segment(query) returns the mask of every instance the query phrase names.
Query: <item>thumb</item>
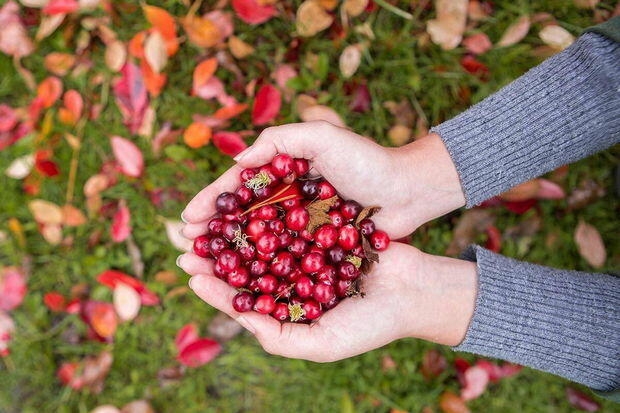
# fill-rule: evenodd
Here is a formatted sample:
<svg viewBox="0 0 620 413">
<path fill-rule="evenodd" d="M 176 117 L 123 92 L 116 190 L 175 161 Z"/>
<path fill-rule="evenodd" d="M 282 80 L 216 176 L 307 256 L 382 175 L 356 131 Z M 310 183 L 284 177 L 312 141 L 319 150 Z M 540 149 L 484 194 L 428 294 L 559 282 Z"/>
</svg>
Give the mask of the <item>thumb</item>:
<svg viewBox="0 0 620 413">
<path fill-rule="evenodd" d="M 310 160 L 315 158 L 327 148 L 328 138 L 340 129 L 339 128 L 327 122 L 321 121 L 296 123 L 273 127 L 268 128 L 263 131 L 257 139 L 254 144 L 236 156 L 234 160 L 243 167 L 247 168 L 260 166 L 270 162 L 277 153 L 285 153 L 295 158 L 302 158 Z"/>
</svg>

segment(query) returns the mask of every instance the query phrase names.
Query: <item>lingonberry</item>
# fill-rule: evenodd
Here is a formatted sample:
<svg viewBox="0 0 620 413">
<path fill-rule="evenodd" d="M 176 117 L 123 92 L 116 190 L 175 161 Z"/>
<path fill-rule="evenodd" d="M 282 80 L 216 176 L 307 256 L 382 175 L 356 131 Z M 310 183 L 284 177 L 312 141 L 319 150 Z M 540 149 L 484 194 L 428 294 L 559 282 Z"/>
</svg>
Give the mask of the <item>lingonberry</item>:
<svg viewBox="0 0 620 413">
<path fill-rule="evenodd" d="M 214 218 L 209 221 L 208 226 L 208 234 L 211 235 L 220 235 L 222 232 L 223 223 L 222 219 L 218 218 Z"/>
<path fill-rule="evenodd" d="M 216 209 L 219 213 L 226 214 L 230 213 L 236 210 L 239 206 L 239 202 L 235 194 L 229 192 L 225 192 L 221 194 L 216 198 L 215 205 Z"/>
<path fill-rule="evenodd" d="M 264 294 L 257 297 L 254 306 L 254 310 L 260 313 L 264 314 L 268 314 L 272 312 L 275 308 L 276 303 L 274 297 L 268 294 Z"/>
<path fill-rule="evenodd" d="M 255 303 L 254 295 L 247 291 L 243 291 L 238 293 L 233 297 L 232 304 L 235 311 L 240 312 L 246 312 L 252 310 Z"/>
<path fill-rule="evenodd" d="M 278 154 L 274 156 L 271 162 L 271 168 L 273 173 L 276 177 L 283 178 L 294 172 L 295 162 L 291 156 L 286 154 Z"/>
<path fill-rule="evenodd" d="M 335 290 L 333 286 L 329 284 L 320 282 L 315 285 L 312 296 L 317 302 L 322 303 L 327 303 L 332 300 L 335 296 Z"/>
<path fill-rule="evenodd" d="M 339 231 L 334 225 L 326 224 L 321 226 L 315 231 L 314 236 L 315 245 L 322 249 L 329 249 L 335 245 L 337 241 L 339 236 Z"/>
<path fill-rule="evenodd" d="M 230 249 L 223 249 L 217 258 L 217 262 L 219 263 L 223 270 L 229 273 L 235 269 L 239 266 L 241 262 L 241 258 L 238 253 Z"/>
<path fill-rule="evenodd" d="M 221 251 L 222 251 L 228 247 L 228 243 L 224 238 L 217 236 L 211 239 L 209 243 L 209 250 L 211 254 L 214 258 L 216 258 L 220 255 Z"/>
<path fill-rule="evenodd" d="M 339 229 L 337 241 L 339 246 L 341 246 L 344 250 L 348 251 L 354 248 L 358 244 L 359 240 L 359 234 L 357 229 L 351 224 L 347 224 Z"/>
<path fill-rule="evenodd" d="M 306 159 L 305 159 L 298 158 L 294 159 L 294 170 L 296 174 L 300 177 L 304 175 L 308 172 L 310 168 L 309 163 Z"/>
<path fill-rule="evenodd" d="M 254 260 L 250 262 L 249 267 L 249 271 L 252 276 L 260 276 L 267 272 L 269 266 L 267 262 L 266 261 L 258 260 Z"/>
<path fill-rule="evenodd" d="M 303 195 L 306 199 L 312 200 L 316 198 L 318 195 L 318 180 L 308 180 L 304 181 L 301 187 L 301 191 Z"/>
<path fill-rule="evenodd" d="M 315 252 L 311 252 L 302 256 L 301 261 L 301 268 L 305 273 L 310 274 L 314 273 L 320 270 L 324 266 L 325 262 L 324 256 L 320 254 Z"/>
<path fill-rule="evenodd" d="M 210 239 L 208 235 L 202 235 L 195 238 L 193 244 L 193 252 L 200 257 L 205 258 L 209 257 L 210 255 L 209 245 Z"/>
<path fill-rule="evenodd" d="M 305 298 L 309 297 L 313 294 L 314 288 L 314 282 L 307 276 L 302 276 L 296 281 L 294 289 L 297 295 L 301 298 Z"/>
<path fill-rule="evenodd" d="M 258 253 L 269 254 L 275 252 L 279 245 L 279 239 L 273 232 L 266 231 L 259 235 L 256 241 L 256 248 Z"/>
<path fill-rule="evenodd" d="M 310 219 L 310 215 L 307 209 L 303 207 L 299 206 L 289 210 L 286 214 L 285 219 L 286 227 L 294 231 L 300 231 L 304 230 L 307 226 Z"/>
<path fill-rule="evenodd" d="M 325 181 L 321 181 L 318 185 L 318 195 L 319 199 L 323 200 L 331 198 L 336 195 L 336 190 L 329 182 Z"/>
<path fill-rule="evenodd" d="M 227 276 L 227 280 L 228 284 L 236 288 L 241 288 L 246 286 L 250 280 L 250 276 L 248 270 L 244 267 L 240 266 L 229 272 Z"/>
<path fill-rule="evenodd" d="M 387 233 L 381 230 L 375 230 L 370 236 L 370 243 L 372 247 L 378 251 L 383 251 L 389 247 L 390 239 Z"/>
<path fill-rule="evenodd" d="M 353 280 L 359 277 L 360 271 L 353 263 L 346 261 L 339 263 L 337 269 L 337 274 L 340 280 Z"/>
<path fill-rule="evenodd" d="M 261 292 L 265 294 L 269 294 L 273 293 L 276 289 L 279 283 L 277 279 L 274 275 L 268 274 L 263 274 L 257 281 L 257 285 Z"/>
<path fill-rule="evenodd" d="M 346 220 L 352 220 L 356 218 L 363 209 L 361 205 L 357 202 L 353 200 L 348 200 L 343 202 L 342 206 L 340 207 L 340 211 L 343 216 Z"/>
<path fill-rule="evenodd" d="M 366 236 L 370 236 L 375 230 L 376 229 L 374 221 L 368 218 L 364 218 L 366 219 L 361 220 L 358 225 L 362 234 Z"/>
<path fill-rule="evenodd" d="M 271 316 L 280 321 L 286 321 L 289 317 L 289 311 L 288 306 L 286 303 L 281 302 L 277 303 L 276 303 L 275 307 L 271 314 Z"/>
<path fill-rule="evenodd" d="M 305 318 L 309 320 L 313 320 L 318 318 L 322 315 L 322 311 L 321 306 L 317 301 L 311 299 L 307 299 L 302 305 L 302 309 L 304 310 Z"/>
</svg>

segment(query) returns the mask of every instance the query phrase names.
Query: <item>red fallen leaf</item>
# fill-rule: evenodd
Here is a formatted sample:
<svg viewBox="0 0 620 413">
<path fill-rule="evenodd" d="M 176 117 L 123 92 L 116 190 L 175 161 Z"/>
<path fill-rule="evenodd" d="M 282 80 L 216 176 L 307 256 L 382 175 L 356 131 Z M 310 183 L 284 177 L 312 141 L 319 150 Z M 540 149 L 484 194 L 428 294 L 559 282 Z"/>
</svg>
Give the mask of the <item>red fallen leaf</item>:
<svg viewBox="0 0 620 413">
<path fill-rule="evenodd" d="M 153 306 L 159 304 L 159 297 L 149 290 L 147 288 L 143 282 L 131 276 L 120 271 L 112 270 L 106 270 L 97 276 L 97 281 L 106 286 L 112 289 L 116 287 L 118 283 L 123 283 L 135 289 L 140 294 L 141 300 L 141 304 L 147 306 Z"/>
<path fill-rule="evenodd" d="M 182 364 L 189 367 L 198 367 L 208 363 L 211 361 L 221 352 L 222 348 L 218 342 L 207 338 L 202 338 L 191 343 L 184 347 L 182 351 L 180 351 L 176 359 Z"/>
<path fill-rule="evenodd" d="M 89 300 L 81 304 L 80 313 L 81 317 L 92 329 L 96 335 L 106 341 L 111 341 L 116 331 L 118 323 L 116 313 L 112 304 L 99 301 Z"/>
<path fill-rule="evenodd" d="M 502 241 L 502 237 L 501 233 L 498 228 L 493 225 L 486 227 L 485 231 L 487 235 L 487 240 L 485 246 L 485 248 L 497 253 L 500 252 L 501 248 Z"/>
<path fill-rule="evenodd" d="M 57 292 L 53 291 L 54 292 L 49 292 L 44 295 L 43 300 L 44 303 L 48 309 L 54 312 L 62 312 L 67 308 L 67 304 L 66 300 L 64 296 Z"/>
<path fill-rule="evenodd" d="M 232 0 L 232 5 L 239 18 L 246 23 L 251 24 L 260 24 L 269 20 L 277 14 L 276 8 L 272 5 L 262 5 L 258 0 Z"/>
<path fill-rule="evenodd" d="M 201 98 L 206 100 L 216 98 L 227 93 L 225 93 L 224 85 L 222 81 L 216 77 L 211 77 L 203 84 L 199 87 L 193 91 L 195 95 Z"/>
<path fill-rule="evenodd" d="M 517 214 L 522 214 L 526 212 L 532 208 L 537 205 L 538 201 L 535 199 L 529 199 L 522 201 L 504 201 L 504 206 L 510 211 Z"/>
<path fill-rule="evenodd" d="M 114 242 L 121 242 L 127 239 L 131 233 L 130 219 L 131 217 L 130 212 L 123 199 L 119 204 L 117 212 L 114 214 L 112 222 L 111 231 L 112 238 Z"/>
<path fill-rule="evenodd" d="M 19 306 L 22 302 L 27 291 L 26 278 L 25 274 L 16 267 L 4 267 L 0 273 L 0 310 L 9 311 Z"/>
<path fill-rule="evenodd" d="M 500 366 L 500 377 L 498 378 L 504 378 L 511 377 L 519 373 L 523 368 L 523 366 L 511 363 L 505 363 Z"/>
<path fill-rule="evenodd" d="M 446 359 L 440 352 L 435 349 L 431 349 L 424 353 L 420 370 L 425 379 L 429 380 L 438 376 L 446 369 L 447 365 Z"/>
<path fill-rule="evenodd" d="M 281 95 L 279 90 L 271 84 L 266 84 L 261 86 L 255 97 L 254 104 L 252 110 L 252 123 L 255 125 L 263 125 L 273 120 L 279 113 L 281 106 Z"/>
<path fill-rule="evenodd" d="M 369 90 L 366 84 L 359 84 L 354 88 L 351 100 L 349 104 L 349 108 L 354 112 L 363 113 L 369 111 L 371 108 L 371 104 L 372 98 L 370 94 Z"/>
<path fill-rule="evenodd" d="M 595 401 L 588 395 L 576 389 L 571 387 L 566 387 L 566 396 L 570 404 L 577 409 L 584 411 L 590 412 L 594 412 L 600 410 L 600 404 Z"/>
<path fill-rule="evenodd" d="M 487 66 L 481 62 L 471 55 L 467 55 L 460 59 L 460 63 L 464 70 L 469 73 L 475 75 L 479 78 L 484 81 L 488 80 L 489 74 L 490 72 Z"/>
<path fill-rule="evenodd" d="M 80 299 L 78 298 L 73 298 L 73 299 L 69 301 L 66 307 L 65 311 L 69 314 L 80 314 L 82 307 L 82 303 Z"/>
<path fill-rule="evenodd" d="M 74 376 L 75 376 L 79 366 L 79 362 L 64 362 L 59 368 L 56 373 L 57 377 L 63 385 L 69 386 L 75 389 L 78 389 L 76 385 L 72 384 L 72 380 Z"/>
<path fill-rule="evenodd" d="M 42 10 L 42 13 L 47 15 L 66 14 L 71 13 L 79 9 L 79 4 L 77 0 L 50 0 L 45 6 Z"/>
<path fill-rule="evenodd" d="M 233 157 L 242 151 L 247 148 L 247 144 L 243 140 L 240 134 L 236 132 L 232 132 L 220 131 L 213 134 L 212 139 L 213 144 L 224 154 L 229 155 Z"/>
<path fill-rule="evenodd" d="M 294 94 L 294 90 L 288 87 L 287 84 L 289 80 L 298 76 L 298 74 L 294 67 L 290 64 L 285 63 L 277 66 L 271 76 L 274 80 L 277 86 L 284 92 L 284 96 L 286 101 L 290 101 Z"/>
<path fill-rule="evenodd" d="M 539 188 L 536 194 L 536 199 L 562 199 L 566 197 L 564 190 L 557 184 L 547 179 L 539 178 Z"/>
<path fill-rule="evenodd" d="M 59 117 L 61 121 L 67 124 L 75 124 L 79 120 L 82 115 L 83 110 L 84 106 L 84 102 L 82 96 L 75 90 L 71 89 L 64 93 L 63 99 L 64 107 L 60 108 L 59 113 Z"/>
<path fill-rule="evenodd" d="M 521 371 L 523 367 L 519 365 L 507 362 L 502 364 L 501 366 L 487 360 L 481 359 L 476 362 L 475 366 L 482 368 L 486 371 L 489 377 L 489 380 L 493 383 L 497 382 L 501 379 L 513 376 L 517 374 Z"/>
<path fill-rule="evenodd" d="M 38 85 L 37 90 L 37 98 L 41 98 L 41 104 L 42 108 L 48 108 L 52 106 L 60 97 L 62 93 L 63 88 L 61 80 L 59 78 L 51 76 L 45 79 Z"/>
<path fill-rule="evenodd" d="M 48 160 L 51 155 L 50 151 L 46 151 L 38 150 L 35 155 L 35 168 L 41 173 L 45 176 L 50 177 L 56 176 L 60 174 L 60 171 L 58 166 L 54 161 Z"/>
<path fill-rule="evenodd" d="M 0 104 L 0 133 L 9 131 L 13 129 L 17 125 L 18 121 L 17 115 L 14 109 L 9 106 L 5 104 Z"/>
<path fill-rule="evenodd" d="M 0 52 L 19 58 L 31 54 L 34 50 L 34 44 L 28 36 L 27 30 L 20 16 L 20 6 L 14 1 L 9 1 L 0 8 L 0 27 L 3 27 L 0 31 Z"/>
<path fill-rule="evenodd" d="M 133 142 L 119 136 L 111 136 L 110 141 L 113 153 L 122 173 L 130 177 L 138 177 L 142 175 L 144 168 L 144 161 L 142 153 L 138 147 Z"/>
<path fill-rule="evenodd" d="M 475 399 L 484 393 L 489 382 L 489 376 L 486 370 L 479 366 L 475 365 L 467 369 L 464 373 L 464 378 L 465 384 L 461 390 L 461 398 L 466 401 Z"/>
<path fill-rule="evenodd" d="M 8 346 L 11 340 L 12 335 L 15 329 L 14 323 L 11 317 L 6 313 L 0 311 L 0 357 L 5 357 L 9 355 L 9 350 Z"/>
<path fill-rule="evenodd" d="M 234 24 L 233 20 L 232 13 L 219 10 L 214 10 L 202 16 L 212 22 L 217 29 L 221 41 L 223 41 L 233 34 L 234 30 Z"/>
<path fill-rule="evenodd" d="M 462 41 L 462 44 L 466 49 L 469 52 L 476 55 L 482 54 L 491 49 L 492 48 L 492 44 L 488 36 L 484 33 L 476 33 L 476 34 L 469 36 Z"/>
<path fill-rule="evenodd" d="M 182 327 L 178 332 L 175 338 L 175 345 L 179 353 L 183 351 L 189 344 L 198 340 L 199 336 L 197 328 L 195 324 L 191 323 Z"/>
<path fill-rule="evenodd" d="M 462 387 L 463 386 L 465 385 L 464 376 L 465 371 L 471 366 L 469 362 L 461 358 L 456 358 L 454 361 L 454 366 L 457 374 L 457 378 Z"/>
<path fill-rule="evenodd" d="M 86 389 L 95 394 L 100 393 L 103 389 L 104 381 L 112 365 L 113 357 L 109 351 L 104 351 L 97 356 L 90 356 L 78 362 L 66 362 L 61 365 L 57 372 L 57 376 L 61 383 L 76 390 Z"/>
<path fill-rule="evenodd" d="M 123 116 L 124 122 L 129 129 L 131 133 L 136 133 L 139 129 L 143 122 L 143 118 L 148 105 L 148 98 L 147 91 L 141 71 L 134 63 L 126 63 L 121 70 L 121 78 L 116 81 L 113 87 L 116 102 Z"/>
</svg>

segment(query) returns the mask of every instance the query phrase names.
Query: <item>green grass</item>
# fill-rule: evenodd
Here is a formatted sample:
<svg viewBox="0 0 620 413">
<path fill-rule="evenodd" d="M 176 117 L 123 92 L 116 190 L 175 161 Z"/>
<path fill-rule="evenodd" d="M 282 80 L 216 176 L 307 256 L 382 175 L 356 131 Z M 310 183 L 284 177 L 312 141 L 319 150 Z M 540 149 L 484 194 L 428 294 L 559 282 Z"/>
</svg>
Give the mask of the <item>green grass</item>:
<svg viewBox="0 0 620 413">
<path fill-rule="evenodd" d="M 178 252 L 169 245 L 161 218 L 177 219 L 188 199 L 233 164 L 212 146 L 193 151 L 179 142 L 155 158 L 146 139 L 135 138 L 147 157 L 145 178 L 138 180 L 121 178 L 118 184 L 102 193 L 106 202 L 125 198 L 132 213 L 133 236 L 145 263 L 144 281 L 164 299 L 160 306 L 143 308 L 137 320 L 119 327 L 113 346 L 84 341 L 74 344 L 73 339 L 84 334 L 84 325 L 77 317 L 52 314 L 42 304 L 43 293 L 56 289 L 66 295 L 75 284 L 85 283 L 91 287 L 91 297 L 111 301 L 111 293 L 93 278 L 104 269 L 115 268 L 131 273 L 131 262 L 124 244 L 113 244 L 108 234 L 109 219 L 95 218 L 79 228 L 63 230 L 75 239 L 71 247 L 50 246 L 42 239 L 26 205 L 33 198 L 23 193 L 21 182 L 3 177 L 0 193 L 0 228 L 9 238 L 0 244 L 1 265 L 20 265 L 27 256 L 32 265 L 28 294 L 22 307 L 12 312 L 17 328 L 10 357 L 0 359 L 0 412 L 87 412 L 102 404 L 122 405 L 136 399 L 147 398 L 159 412 L 287 412 L 388 412 L 392 409 L 416 412 L 430 405 L 436 412 L 439 395 L 447 389 L 459 392 L 453 367 L 431 382 L 425 381 L 420 373 L 421 356 L 427 349 L 438 348 L 451 364 L 455 357 L 474 358 L 470 355 L 453 353 L 450 349 L 412 339 L 402 340 L 366 354 L 332 364 L 319 364 L 267 355 L 247 332 L 224 344 L 224 352 L 210 364 L 186 371 L 183 377 L 163 387 L 156 375 L 163 368 L 177 366 L 173 339 L 180 326 L 197 321 L 203 335 L 216 311 L 190 294 L 171 297 L 165 296 L 173 287 L 185 285 L 187 278 L 174 264 Z M 320 91 L 322 101 L 339 112 L 352 129 L 389 146 L 387 132 L 394 120 L 381 103 L 406 99 L 420 106 L 431 126 L 449 118 L 506 84 L 540 61 L 531 51 L 542 44 L 537 35 L 540 26 L 535 24 L 523 43 L 507 48 L 490 51 L 479 59 L 490 67 L 491 77 L 486 83 L 460 70 L 459 62 L 464 50 L 444 51 L 421 40 L 426 20 L 433 17 L 432 11 L 413 11 L 419 18 L 410 22 L 381 9 L 366 18 L 376 33 L 353 80 L 367 82 L 373 98 L 370 112 L 361 115 L 348 111 L 349 97 L 342 93 L 345 81 L 339 74 L 337 60 L 344 47 L 367 39 L 351 29 L 346 38 L 335 45 L 324 33 L 304 41 L 300 48 L 300 60 L 312 52 L 327 60 L 326 73 L 320 74 L 301 68 L 306 83 Z M 578 254 L 572 235 L 579 218 L 597 227 L 607 246 L 609 258 L 603 271 L 614 271 L 620 263 L 620 237 L 617 215 L 620 204 L 613 188 L 614 169 L 619 165 L 620 152 L 615 148 L 572 165 L 563 187 L 573 189 L 585 178 L 595 179 L 607 188 L 607 195 L 584 209 L 567 213 L 565 201 L 541 202 L 542 228 L 532 239 L 505 241 L 502 252 L 517 258 L 563 268 L 593 271 Z M 565 412 L 571 410 L 565 396 L 566 380 L 526 368 L 521 374 L 491 386 L 484 395 L 468 404 L 473 411 L 496 412 Z M 157 112 L 156 130 L 167 120 L 176 128 L 188 126 L 193 113 L 210 114 L 216 106 L 189 95 L 193 68 L 206 52 L 185 43 L 166 68 L 170 80 L 161 96 L 152 102 Z M 235 34 L 256 47 L 256 53 L 237 63 L 247 80 L 268 77 L 289 46 L 293 25 L 289 19 L 279 18 L 253 28 L 236 20 Z M 570 0 L 537 2 L 496 0 L 494 15 L 477 28 L 496 41 L 507 26 L 523 13 L 549 12 L 574 35 L 593 23 L 592 11 L 575 8 Z M 82 207 L 85 201 L 81 191 L 85 181 L 112 157 L 107 138 L 114 134 L 129 137 L 111 94 L 100 118 L 86 125 L 76 184 L 75 204 Z M 44 182 L 38 198 L 64 204 L 71 150 L 61 136 L 71 129 L 55 124 L 52 134 L 40 142 L 28 138 L 0 152 L 0 171 L 4 171 L 14 158 L 50 145 L 63 173 Z M 61 386 L 54 375 L 59 364 L 100 352 L 106 348 L 114 353 L 114 362 L 101 395 L 72 391 Z M 65 88 L 75 88 L 92 100 L 108 93 L 112 76 L 102 63 L 103 45 L 95 43 L 90 53 L 94 63 L 92 71 L 77 78 L 64 77 Z M 423 226 L 413 237 L 413 243 L 427 252 L 443 254 L 450 241 L 452 229 L 460 211 Z M 11 59 L 0 53 L 0 101 L 16 107 L 27 105 L 32 96 L 12 67 Z M 23 61 L 39 81 L 48 75 L 43 68 L 43 56 L 52 51 L 75 51 L 73 40 L 66 41 L 61 30 L 41 43 L 37 52 Z M 125 41 L 147 25 L 138 7 L 132 13 L 120 13 L 112 26 Z M 149 201 L 148 188 L 177 188 L 185 199 L 171 200 L 158 210 Z M 497 226 L 501 231 L 528 218 L 497 209 Z M 23 248 L 7 228 L 9 218 L 19 219 L 27 239 Z M 176 272 L 178 284 L 169 287 L 155 281 L 155 274 L 165 269 Z M 181 1 L 154 1 L 178 17 L 186 13 Z M 293 106 L 285 103 L 278 123 L 298 121 Z M 249 113 L 244 113 L 230 128 L 234 130 L 251 129 Z M 381 360 L 388 355 L 394 360 L 397 368 L 384 372 Z M 104 74 L 104 84 L 94 86 L 90 80 L 95 73 Z M 604 411 L 618 411 L 616 405 L 600 400 Z M 228 86 L 233 77 L 222 69 L 218 73 Z M 89 246 L 89 237 L 100 231 L 101 241 Z M 613 1 L 602 1 L 599 9 L 612 9 Z M 552 249 L 546 245 L 551 235 L 557 239 Z M 470 91 L 470 99 L 462 99 L 462 90 Z M 399 7 L 408 10 L 408 2 L 399 2 Z"/>
</svg>

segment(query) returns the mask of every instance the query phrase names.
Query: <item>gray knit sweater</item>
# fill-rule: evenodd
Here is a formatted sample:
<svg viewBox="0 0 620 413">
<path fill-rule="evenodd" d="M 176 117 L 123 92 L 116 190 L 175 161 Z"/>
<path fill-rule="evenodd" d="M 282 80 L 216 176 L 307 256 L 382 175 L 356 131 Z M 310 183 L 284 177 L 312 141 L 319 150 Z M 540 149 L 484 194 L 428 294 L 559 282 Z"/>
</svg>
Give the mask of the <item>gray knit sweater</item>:
<svg viewBox="0 0 620 413">
<path fill-rule="evenodd" d="M 434 128 L 442 138 L 456 166 L 469 208 L 522 182 L 538 176 L 559 166 L 585 157 L 620 141 L 620 44 L 598 34 L 586 33 L 567 49 L 547 60 L 504 88 L 458 116 Z M 601 391 L 611 391 L 620 387 L 620 279 L 609 275 L 552 269 L 507 258 L 478 247 L 472 247 L 465 254 L 465 258 L 477 262 L 479 282 L 475 312 L 464 340 L 456 349 L 511 361 L 559 375 Z"/>
</svg>

